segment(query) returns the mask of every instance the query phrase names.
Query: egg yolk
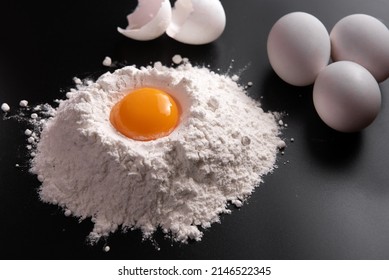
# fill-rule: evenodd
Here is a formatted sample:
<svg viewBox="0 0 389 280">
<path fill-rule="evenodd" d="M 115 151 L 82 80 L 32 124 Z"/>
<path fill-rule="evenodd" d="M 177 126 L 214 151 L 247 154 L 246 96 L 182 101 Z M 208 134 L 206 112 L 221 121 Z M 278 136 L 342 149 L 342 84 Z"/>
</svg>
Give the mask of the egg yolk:
<svg viewBox="0 0 389 280">
<path fill-rule="evenodd" d="M 145 141 L 154 140 L 168 135 L 174 130 L 178 123 L 180 113 L 176 102 L 169 94 L 161 90 L 154 88 L 141 88 L 131 92 L 118 102 L 112 109 L 110 115 L 110 122 L 119 132 L 128 137 L 135 140 Z"/>
</svg>

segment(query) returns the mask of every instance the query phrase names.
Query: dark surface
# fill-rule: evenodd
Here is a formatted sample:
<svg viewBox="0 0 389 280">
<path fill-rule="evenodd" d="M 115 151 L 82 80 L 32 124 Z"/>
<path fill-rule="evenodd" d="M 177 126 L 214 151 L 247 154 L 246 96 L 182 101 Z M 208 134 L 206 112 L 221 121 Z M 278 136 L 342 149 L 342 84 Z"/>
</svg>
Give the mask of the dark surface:
<svg viewBox="0 0 389 280">
<path fill-rule="evenodd" d="M 232 215 L 222 216 L 222 222 L 205 231 L 203 241 L 186 245 L 172 244 L 157 233 L 156 240 L 161 248 L 158 252 L 150 241 L 142 242 L 140 231 L 113 234 L 107 241 L 111 248 L 109 254 L 102 251 L 103 241 L 93 247 L 86 244 L 85 239 L 92 227 L 91 221 L 78 222 L 75 218 L 66 218 L 58 208 L 40 202 L 36 193 L 39 183 L 28 171 L 24 132 L 26 125 L 13 120 L 0 121 L 0 221 L 1 259 L 316 259 L 389 259 L 389 149 L 386 145 L 389 138 L 388 82 L 382 83 L 383 103 L 381 113 L 372 125 L 360 133 L 343 134 L 332 131 L 319 120 L 312 106 L 311 87 L 298 88 L 285 84 L 272 71 L 267 60 L 266 47 L 267 34 L 277 19 L 289 12 L 301 10 L 317 16 L 329 30 L 340 18 L 353 13 L 367 13 L 389 23 L 389 2 L 385 0 L 364 1 L 360 0 L 295 1 L 267 0 L 222 0 L 227 16 L 227 27 L 221 38 L 212 44 L 204 46 L 189 46 L 178 43 L 165 36 L 151 42 L 138 42 L 125 38 L 116 32 L 116 26 L 126 27 L 126 14 L 136 5 L 136 1 L 119 0 L 83 1 L 2 1 L 0 5 L 0 103 L 5 102 L 16 108 L 21 99 L 26 99 L 33 105 L 64 97 L 66 90 L 73 86 L 72 77 L 97 77 L 109 69 L 100 64 L 107 54 L 121 66 L 128 64 L 147 65 L 151 61 L 160 61 L 170 65 L 172 56 L 177 53 L 187 57 L 195 64 L 208 65 L 223 72 L 241 73 L 241 83 L 253 82 L 254 86 L 249 89 L 249 94 L 261 99 L 265 110 L 288 112 L 284 120 L 289 125 L 283 134 L 288 144 L 285 155 L 278 158 L 279 167 L 275 173 L 265 177 L 265 182 L 240 210 L 234 209 Z"/>
</svg>

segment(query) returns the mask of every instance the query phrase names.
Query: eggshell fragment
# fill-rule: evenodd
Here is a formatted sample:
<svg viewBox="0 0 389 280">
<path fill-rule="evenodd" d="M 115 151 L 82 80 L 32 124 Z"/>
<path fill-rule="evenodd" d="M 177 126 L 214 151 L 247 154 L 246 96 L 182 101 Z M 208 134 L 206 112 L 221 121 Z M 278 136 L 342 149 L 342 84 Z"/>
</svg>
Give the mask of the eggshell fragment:
<svg viewBox="0 0 389 280">
<path fill-rule="evenodd" d="M 356 63 L 348 61 L 340 61 L 330 65 L 320 72 L 315 82 L 313 90 L 313 100 L 315 108 L 319 116 L 327 125 L 336 130 L 342 132 L 354 132 L 359 131 L 371 124 L 378 114 L 381 106 L 381 93 L 377 82 L 370 72 L 363 67 Z"/>
<path fill-rule="evenodd" d="M 334 61 L 347 60 L 355 62 L 363 66 L 372 73 L 378 82 L 382 82 L 389 77 L 389 30 L 381 21 L 371 16 L 363 14 L 354 14 L 341 19 L 333 28 L 330 34 L 332 49 L 332 58 Z"/>
<path fill-rule="evenodd" d="M 207 44 L 217 39 L 224 31 L 226 23 L 226 17 L 224 9 L 219 0 L 176 0 L 172 13 L 172 20 L 166 31 L 167 35 L 176 40 L 183 43 L 196 45 Z"/>
<path fill-rule="evenodd" d="M 151 40 L 161 36 L 163 34 L 164 34 L 171 20 L 172 13 L 170 1 L 166 0 L 139 0 L 137 8 L 132 13 L 127 16 L 128 26 L 124 29 L 118 27 L 117 29 L 120 33 L 129 38 L 142 41 Z"/>
<path fill-rule="evenodd" d="M 329 35 L 324 25 L 315 17 L 307 13 L 301 12 L 294 12 L 281 17 L 273 26 L 269 34 L 267 42 L 267 50 L 270 63 L 272 67 L 279 77 L 288 83 L 297 86 L 304 86 L 312 84 L 319 73 L 323 69 L 327 66 L 330 59 L 330 50 L 331 48 Z"/>
</svg>

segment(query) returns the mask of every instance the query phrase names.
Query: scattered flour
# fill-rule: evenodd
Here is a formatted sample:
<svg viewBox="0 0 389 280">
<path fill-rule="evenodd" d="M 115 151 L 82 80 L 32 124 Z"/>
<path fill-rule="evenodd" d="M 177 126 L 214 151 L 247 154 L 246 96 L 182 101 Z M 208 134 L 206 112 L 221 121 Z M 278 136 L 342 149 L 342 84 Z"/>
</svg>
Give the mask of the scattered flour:
<svg viewBox="0 0 389 280">
<path fill-rule="evenodd" d="M 102 63 L 103 65 L 108 67 L 112 66 L 112 59 L 110 57 L 106 56 L 103 61 Z"/>
<path fill-rule="evenodd" d="M 182 59 L 181 55 L 177 54 L 173 56 L 172 59 L 173 63 L 177 64 L 181 64 L 183 61 L 183 57 Z"/>
<path fill-rule="evenodd" d="M 237 82 L 239 80 L 239 76 L 235 74 L 236 75 L 234 75 L 230 78 L 235 82 Z"/>
<path fill-rule="evenodd" d="M 169 68 L 157 63 L 152 66 L 137 68 L 133 66 L 128 66 L 103 75 L 95 82 L 81 83 L 76 79 L 77 87 L 69 92 L 66 100 L 60 101 L 57 109 L 44 108 L 50 113 L 33 120 L 37 127 L 42 126 L 39 142 L 31 141 L 35 151 L 31 163 L 31 172 L 37 175 L 41 185 L 39 194 L 42 201 L 58 205 L 64 209 L 64 214 L 76 216 L 81 219 L 90 218 L 95 223 L 89 238 L 93 242 L 117 230 L 140 229 L 145 238 L 150 238 L 158 228 L 177 241 L 186 242 L 190 239 L 201 240 L 203 234 L 201 229 L 210 227 L 212 223 L 219 222 L 220 214 L 229 213 L 229 202 L 240 208 L 262 181 L 262 177 L 274 169 L 278 150 L 286 145 L 280 138 L 277 114 L 263 112 L 259 103 L 247 96 L 243 88 L 229 77 L 212 72 L 207 68 L 194 67 L 187 62 L 175 68 Z M 159 88 L 170 93 L 180 104 L 182 113 L 180 124 L 170 136 L 147 142 L 134 141 L 123 136 L 114 129 L 108 120 L 112 106 L 133 89 L 146 86 Z M 25 134 L 30 137 L 32 130 L 26 130 Z"/>
<path fill-rule="evenodd" d="M 26 100 L 22 100 L 19 102 L 19 106 L 22 107 L 27 107 L 28 105 L 28 101 Z"/>
<path fill-rule="evenodd" d="M 7 112 L 10 111 L 10 106 L 6 103 L 2 103 L 1 108 L 1 109 L 3 112 Z"/>
</svg>

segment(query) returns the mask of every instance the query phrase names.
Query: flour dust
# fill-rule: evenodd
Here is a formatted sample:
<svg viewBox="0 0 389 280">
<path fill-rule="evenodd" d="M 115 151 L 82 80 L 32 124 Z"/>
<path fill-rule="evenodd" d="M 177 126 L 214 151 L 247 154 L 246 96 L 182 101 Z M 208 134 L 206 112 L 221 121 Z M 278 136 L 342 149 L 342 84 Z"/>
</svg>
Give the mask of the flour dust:
<svg viewBox="0 0 389 280">
<path fill-rule="evenodd" d="M 278 151 L 286 145 L 280 138 L 279 114 L 263 111 L 259 103 L 246 95 L 245 88 L 237 83 L 236 78 L 215 73 L 204 67 L 196 67 L 187 62 L 175 67 L 165 67 L 161 63 L 139 68 L 128 66 L 103 75 L 94 82 L 75 81 L 77 86 L 68 92 L 66 100 L 59 100 L 57 108 L 42 104 L 37 118 L 33 120 L 34 130 L 26 130 L 26 135 L 31 138 L 32 159 L 31 172 L 37 175 L 42 184 L 39 189 L 39 195 L 42 201 L 60 206 L 66 216 L 74 216 L 83 219 L 91 218 L 95 225 L 88 239 L 94 242 L 118 230 L 141 229 L 144 238 L 151 238 L 158 227 L 175 241 L 184 242 L 191 240 L 200 241 L 203 235 L 202 229 L 209 228 L 212 223 L 219 222 L 221 214 L 230 213 L 229 204 L 241 207 L 261 182 L 264 175 L 274 170 Z M 168 136 L 151 141 L 142 142 L 127 138 L 116 131 L 108 120 L 112 106 L 132 90 L 140 87 L 155 87 L 166 91 L 180 103 L 182 113 L 179 126 Z"/>
</svg>

